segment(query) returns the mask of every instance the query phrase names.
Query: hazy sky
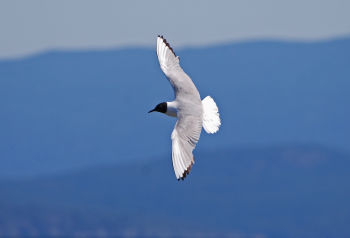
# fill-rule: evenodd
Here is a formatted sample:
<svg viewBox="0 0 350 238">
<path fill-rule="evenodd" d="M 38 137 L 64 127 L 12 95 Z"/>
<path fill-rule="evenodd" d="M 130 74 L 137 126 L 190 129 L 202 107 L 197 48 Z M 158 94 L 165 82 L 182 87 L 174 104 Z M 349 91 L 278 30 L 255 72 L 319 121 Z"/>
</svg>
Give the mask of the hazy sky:
<svg viewBox="0 0 350 238">
<path fill-rule="evenodd" d="M 166 36 L 173 45 L 178 46 L 199 45 L 258 38 L 269 38 L 307 40 L 313 40 L 350 35 L 350 0 L 234 0 L 226 1 L 216 0 L 206 1 L 176 0 L 110 1 L 64 0 L 56 1 L 42 0 L 21 1 L 11 0 L 0 0 L 0 58 L 17 57 L 50 49 L 103 48 L 142 45 L 151 46 L 155 44 L 155 37 L 158 33 Z"/>
</svg>

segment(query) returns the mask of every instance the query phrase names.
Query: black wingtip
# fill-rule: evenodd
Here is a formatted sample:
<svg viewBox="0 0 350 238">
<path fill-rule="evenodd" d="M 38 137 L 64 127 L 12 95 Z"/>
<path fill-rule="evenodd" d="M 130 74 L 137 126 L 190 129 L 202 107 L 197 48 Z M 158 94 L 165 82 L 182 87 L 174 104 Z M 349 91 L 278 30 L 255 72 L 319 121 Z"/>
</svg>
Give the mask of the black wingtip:
<svg viewBox="0 0 350 238">
<path fill-rule="evenodd" d="M 182 182 L 187 176 L 187 174 L 188 176 L 193 166 L 193 162 L 191 162 L 191 163 L 188 167 L 184 172 L 180 178 L 178 180 L 179 182 L 181 178 Z"/>
<path fill-rule="evenodd" d="M 174 51 L 173 49 L 167 41 L 163 36 L 164 35 L 158 35 L 158 37 L 160 37 L 166 45 L 171 51 L 175 56 L 176 57 L 177 56 Z"/>
</svg>

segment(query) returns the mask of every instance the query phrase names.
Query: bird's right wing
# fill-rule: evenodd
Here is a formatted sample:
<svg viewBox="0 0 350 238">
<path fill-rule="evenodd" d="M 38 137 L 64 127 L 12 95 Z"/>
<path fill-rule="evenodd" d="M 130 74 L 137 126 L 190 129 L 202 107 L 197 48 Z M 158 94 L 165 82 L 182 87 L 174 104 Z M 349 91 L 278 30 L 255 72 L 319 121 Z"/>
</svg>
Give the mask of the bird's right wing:
<svg viewBox="0 0 350 238">
<path fill-rule="evenodd" d="M 172 48 L 166 40 L 162 36 L 158 36 L 157 41 L 157 54 L 161 69 L 166 76 L 169 80 L 175 92 L 176 97 L 180 97 L 183 95 L 191 95 L 195 94 L 199 96 L 198 90 L 197 89 L 189 76 L 184 72 L 179 63 L 179 58 L 174 52 Z"/>
<path fill-rule="evenodd" d="M 194 158 L 192 153 L 199 139 L 202 127 L 202 119 L 200 116 L 192 115 L 184 115 L 178 114 L 178 120 L 173 131 L 171 136 L 172 140 L 172 159 L 174 171 L 177 179 L 184 179 L 191 169 L 194 163 Z"/>
</svg>

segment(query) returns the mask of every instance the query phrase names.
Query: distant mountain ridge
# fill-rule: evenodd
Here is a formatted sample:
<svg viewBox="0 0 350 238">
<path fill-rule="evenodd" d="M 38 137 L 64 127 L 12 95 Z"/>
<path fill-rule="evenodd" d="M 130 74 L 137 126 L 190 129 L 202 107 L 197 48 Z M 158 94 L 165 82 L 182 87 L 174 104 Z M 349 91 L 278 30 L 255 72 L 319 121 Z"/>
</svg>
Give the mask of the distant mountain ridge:
<svg viewBox="0 0 350 238">
<path fill-rule="evenodd" d="M 158 114 L 150 115 L 145 113 L 159 102 L 172 100 L 173 94 L 171 87 L 159 68 L 154 49 L 137 48 L 120 50 L 81 52 L 51 52 L 20 60 L 0 61 L 0 157 L 2 162 L 0 177 L 48 174 L 104 164 L 129 161 L 163 155 L 170 161 L 170 137 L 175 121 Z M 350 38 L 330 41 L 311 43 L 273 42 L 266 41 L 231 44 L 194 49 L 175 50 L 180 57 L 182 66 L 192 78 L 203 97 L 211 95 L 219 106 L 223 124 L 218 134 L 213 136 L 202 135 L 195 153 L 234 146 L 275 145 L 286 143 L 308 144 L 313 143 L 349 151 L 350 145 L 350 110 L 348 104 L 350 100 Z"/>
</svg>

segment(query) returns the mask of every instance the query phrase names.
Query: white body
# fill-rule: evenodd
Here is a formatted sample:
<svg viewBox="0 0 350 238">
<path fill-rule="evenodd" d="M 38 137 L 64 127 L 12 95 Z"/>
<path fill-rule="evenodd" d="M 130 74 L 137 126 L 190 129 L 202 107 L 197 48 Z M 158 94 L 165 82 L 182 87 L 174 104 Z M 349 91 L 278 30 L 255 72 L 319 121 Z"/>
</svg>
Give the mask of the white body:
<svg viewBox="0 0 350 238">
<path fill-rule="evenodd" d="M 203 127 L 208 134 L 212 134 L 217 132 L 218 131 L 221 124 L 221 123 L 217 106 L 214 100 L 209 96 L 208 96 L 202 100 L 203 114 Z M 167 102 L 167 111 L 165 114 L 172 117 L 177 117 L 177 110 L 178 104 L 176 100 L 171 102 Z"/>
<path fill-rule="evenodd" d="M 179 57 L 177 57 L 170 46 L 163 37 L 157 37 L 157 53 L 160 66 L 162 70 L 169 80 L 175 92 L 175 100 L 171 102 L 167 102 L 167 115 L 178 118 L 174 129 L 171 136 L 172 142 L 172 158 L 175 174 L 178 179 L 182 179 L 188 174 L 194 163 L 194 158 L 192 152 L 198 142 L 202 128 L 203 126 L 207 133 L 213 133 L 217 132 L 221 123 L 217 107 L 213 99 L 209 96 L 202 100 L 198 91 L 191 79 L 183 70 L 180 66 L 179 61 Z"/>
<path fill-rule="evenodd" d="M 172 117 L 177 117 L 177 102 L 175 101 L 171 101 L 173 102 L 167 102 L 167 110 L 165 114 Z"/>
</svg>

